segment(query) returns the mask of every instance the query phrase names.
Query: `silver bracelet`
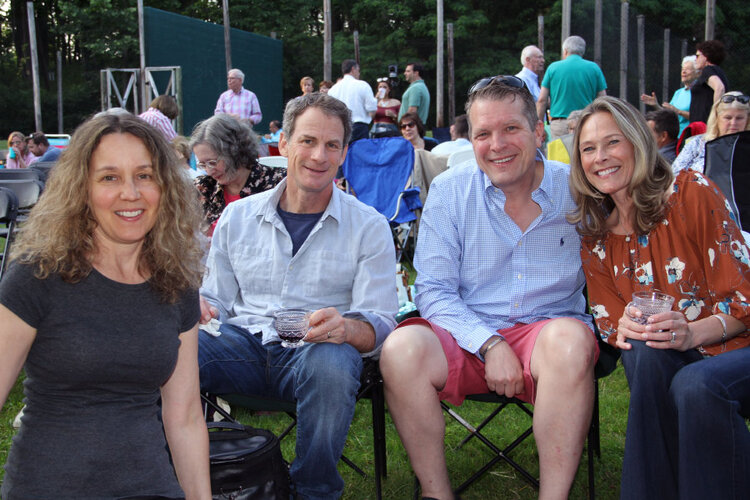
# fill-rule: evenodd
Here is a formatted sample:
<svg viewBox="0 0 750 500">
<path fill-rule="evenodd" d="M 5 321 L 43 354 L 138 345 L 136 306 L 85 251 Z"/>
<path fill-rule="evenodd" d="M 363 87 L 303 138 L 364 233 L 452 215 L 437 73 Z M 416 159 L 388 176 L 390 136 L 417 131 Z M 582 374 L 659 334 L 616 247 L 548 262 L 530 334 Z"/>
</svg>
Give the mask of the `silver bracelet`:
<svg viewBox="0 0 750 500">
<path fill-rule="evenodd" d="M 505 340 L 503 336 L 499 335 L 497 335 L 494 341 L 490 342 L 484 350 L 483 352 L 479 351 L 483 358 L 484 357 L 485 357 L 488 351 L 496 345 L 501 342 Z"/>
<path fill-rule="evenodd" d="M 725 343 L 727 339 L 727 327 L 726 320 L 721 316 L 717 314 L 715 314 L 711 316 L 719 320 L 722 325 L 723 330 L 722 334 L 721 343 Z"/>
</svg>

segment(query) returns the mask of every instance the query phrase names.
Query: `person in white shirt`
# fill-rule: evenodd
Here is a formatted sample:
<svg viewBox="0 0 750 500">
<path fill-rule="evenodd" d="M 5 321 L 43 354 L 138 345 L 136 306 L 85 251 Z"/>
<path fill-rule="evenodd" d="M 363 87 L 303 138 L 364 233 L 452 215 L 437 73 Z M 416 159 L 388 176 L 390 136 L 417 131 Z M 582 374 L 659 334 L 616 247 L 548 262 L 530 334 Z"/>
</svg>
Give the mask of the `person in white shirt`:
<svg viewBox="0 0 750 500">
<path fill-rule="evenodd" d="M 439 155 L 449 155 L 457 151 L 473 148 L 468 138 L 469 136 L 468 121 L 466 113 L 456 117 L 454 124 L 451 125 L 450 130 L 452 140 L 441 143 L 436 146 L 432 149 L 431 153 Z"/>
<path fill-rule="evenodd" d="M 523 80 L 536 102 L 540 93 L 539 76 L 544 69 L 544 56 L 542 51 L 535 45 L 530 45 L 523 48 L 521 56 L 522 68 L 520 72 L 514 75 Z"/>
<path fill-rule="evenodd" d="M 377 108 L 377 101 L 370 86 L 366 82 L 359 80 L 360 74 L 360 68 L 356 61 L 351 59 L 347 59 L 342 62 L 342 70 L 343 78 L 328 91 L 329 95 L 345 103 L 351 114 L 353 125 L 350 143 L 363 138 L 367 138 L 369 134 L 369 126 Z"/>
</svg>

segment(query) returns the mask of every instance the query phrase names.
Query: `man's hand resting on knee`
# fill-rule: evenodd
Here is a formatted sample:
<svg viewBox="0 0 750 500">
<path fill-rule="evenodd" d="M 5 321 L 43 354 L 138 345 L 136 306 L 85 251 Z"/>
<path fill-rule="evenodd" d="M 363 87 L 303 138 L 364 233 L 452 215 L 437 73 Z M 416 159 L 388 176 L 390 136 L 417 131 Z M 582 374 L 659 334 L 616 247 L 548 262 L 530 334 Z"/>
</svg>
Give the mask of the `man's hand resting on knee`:
<svg viewBox="0 0 750 500">
<path fill-rule="evenodd" d="M 506 341 L 503 341 L 489 349 L 485 356 L 485 377 L 489 390 L 494 392 L 501 396 L 512 397 L 524 391 L 524 382 L 522 366 L 518 358 Z"/>
</svg>

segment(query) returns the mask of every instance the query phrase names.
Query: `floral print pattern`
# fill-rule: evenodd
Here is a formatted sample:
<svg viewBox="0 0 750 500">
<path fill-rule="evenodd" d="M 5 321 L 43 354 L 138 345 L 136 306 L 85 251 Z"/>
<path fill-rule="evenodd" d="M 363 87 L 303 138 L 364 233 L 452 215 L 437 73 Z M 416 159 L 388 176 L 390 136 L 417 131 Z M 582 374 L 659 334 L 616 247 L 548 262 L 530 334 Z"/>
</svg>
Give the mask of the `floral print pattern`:
<svg viewBox="0 0 750 500">
<path fill-rule="evenodd" d="M 717 187 L 700 173 L 686 169 L 676 177 L 673 193 L 668 201 L 665 219 L 647 234 L 636 237 L 608 233 L 603 239 L 583 239 L 581 255 L 583 267 L 586 274 L 590 306 L 602 337 L 614 345 L 619 320 L 633 292 L 657 289 L 676 297 L 675 308 L 683 313 L 689 322 L 720 312 L 736 317 L 750 327 L 750 305 L 746 297 L 750 297 L 750 253 L 725 199 Z M 750 335 L 746 332 L 727 342 L 725 349 L 729 350 L 750 345 Z M 723 350 L 721 344 L 702 348 L 705 354 L 717 354 Z"/>
<path fill-rule="evenodd" d="M 200 228 L 204 233 L 208 233 L 212 225 L 219 217 L 226 206 L 223 189 L 221 185 L 217 183 L 215 179 L 209 175 L 196 177 L 194 184 L 200 193 L 200 202 L 205 216 Z M 245 197 L 268 190 L 276 186 L 286 175 L 286 169 L 282 167 L 270 167 L 259 164 L 256 159 L 250 167 L 251 172 L 244 186 L 240 192 L 240 199 Z"/>
</svg>

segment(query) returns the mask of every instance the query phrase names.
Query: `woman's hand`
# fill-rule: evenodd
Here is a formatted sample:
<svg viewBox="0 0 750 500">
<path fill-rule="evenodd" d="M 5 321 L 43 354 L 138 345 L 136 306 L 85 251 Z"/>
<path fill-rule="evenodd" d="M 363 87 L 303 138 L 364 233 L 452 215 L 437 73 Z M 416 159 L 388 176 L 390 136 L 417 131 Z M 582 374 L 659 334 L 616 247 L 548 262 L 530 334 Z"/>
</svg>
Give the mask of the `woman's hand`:
<svg viewBox="0 0 750 500">
<path fill-rule="evenodd" d="M 651 95 L 646 94 L 642 94 L 640 98 L 642 102 L 643 102 L 647 105 L 652 106 L 659 107 L 658 100 L 657 100 L 655 92 L 652 92 Z"/>
<path fill-rule="evenodd" d="M 629 304 L 626 308 L 618 324 L 616 347 L 626 350 L 632 348 L 626 339 L 631 339 L 643 341 L 650 347 L 660 349 L 673 349 L 684 351 L 694 348 L 694 335 L 683 313 L 676 311 L 671 311 L 652 315 L 647 319 L 645 324 L 638 323 L 642 317 L 641 311 Z"/>
<path fill-rule="evenodd" d="M 642 339 L 646 341 L 646 345 L 653 348 L 662 349 L 673 349 L 684 352 L 695 347 L 694 342 L 694 335 L 687 320 L 682 312 L 676 311 L 670 311 L 652 315 L 648 320 Z"/>
</svg>

